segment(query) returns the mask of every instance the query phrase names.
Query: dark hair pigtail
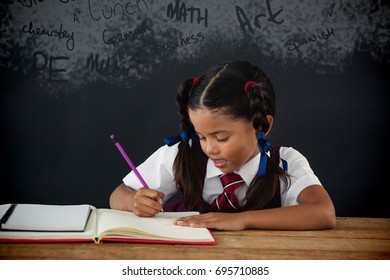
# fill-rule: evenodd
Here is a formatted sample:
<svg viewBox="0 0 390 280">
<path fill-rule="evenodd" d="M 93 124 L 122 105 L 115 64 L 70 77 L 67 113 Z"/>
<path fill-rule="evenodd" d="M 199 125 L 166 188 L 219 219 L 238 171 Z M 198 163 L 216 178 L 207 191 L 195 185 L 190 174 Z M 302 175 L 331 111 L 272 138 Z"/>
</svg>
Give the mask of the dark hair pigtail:
<svg viewBox="0 0 390 280">
<path fill-rule="evenodd" d="M 251 115 L 254 127 L 257 132 L 262 131 L 265 133 L 269 132 L 270 126 L 266 116 L 268 115 L 275 116 L 275 95 L 271 83 L 264 73 L 259 69 L 253 74 L 255 82 L 257 83 L 248 88 L 249 114 Z M 288 179 L 288 175 L 279 165 L 279 164 L 268 158 L 267 162 L 265 178 L 261 178 L 257 176 L 253 179 L 248 189 L 246 197 L 246 202 L 242 210 L 246 210 L 263 209 L 272 199 L 279 190 L 280 178 L 287 184 Z"/>
<path fill-rule="evenodd" d="M 202 197 L 202 180 L 201 178 L 189 144 L 188 140 L 179 142 L 179 149 L 173 165 L 174 177 L 177 185 L 178 185 L 183 197 L 184 204 L 187 209 L 192 210 L 195 206 L 194 204 Z M 180 127 L 181 131 L 189 132 L 193 132 L 194 128 L 190 121 L 188 113 L 188 106 L 189 96 L 193 87 L 193 80 L 190 79 L 183 82 L 178 91 L 176 101 L 180 118 Z"/>
<path fill-rule="evenodd" d="M 287 181 L 286 172 L 278 166 L 274 161 L 269 159 L 267 161 L 266 174 L 265 178 L 261 178 L 257 176 L 253 179 L 251 183 L 247 192 L 246 198 L 246 202 L 242 209 L 243 210 L 248 210 L 263 209 L 272 199 L 275 195 L 277 191 L 279 191 L 278 187 L 280 183 L 280 176 L 282 176 L 283 180 Z"/>
</svg>

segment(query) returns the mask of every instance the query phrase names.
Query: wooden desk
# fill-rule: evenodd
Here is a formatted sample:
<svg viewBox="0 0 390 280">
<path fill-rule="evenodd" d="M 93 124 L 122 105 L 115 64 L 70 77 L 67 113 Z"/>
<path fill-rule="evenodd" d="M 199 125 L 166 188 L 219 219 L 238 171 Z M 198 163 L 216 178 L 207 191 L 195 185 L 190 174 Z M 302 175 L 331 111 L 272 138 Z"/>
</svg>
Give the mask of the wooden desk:
<svg viewBox="0 0 390 280">
<path fill-rule="evenodd" d="M 250 230 L 235 232 L 212 231 L 219 244 L 211 246 L 199 246 L 127 243 L 106 243 L 99 245 L 92 243 L 64 243 L 36 244 L 7 243 L 0 244 L 0 259 L 59 259 L 63 260 L 82 259 L 194 259 L 296 259 L 304 260 L 309 259 L 390 259 L 390 219 L 352 218 L 337 218 L 337 225 L 335 229 L 322 231 L 288 231 Z"/>
</svg>

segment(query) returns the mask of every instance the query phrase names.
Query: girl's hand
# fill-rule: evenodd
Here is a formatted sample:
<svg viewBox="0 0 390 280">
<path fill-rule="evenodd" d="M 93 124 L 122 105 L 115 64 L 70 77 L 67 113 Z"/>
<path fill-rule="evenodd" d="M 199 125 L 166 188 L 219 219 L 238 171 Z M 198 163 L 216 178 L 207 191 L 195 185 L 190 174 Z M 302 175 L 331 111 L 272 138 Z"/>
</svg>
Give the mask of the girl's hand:
<svg viewBox="0 0 390 280">
<path fill-rule="evenodd" d="M 152 217 L 162 211 L 162 202 L 165 194 L 156 190 L 145 188 L 141 188 L 135 193 L 134 198 L 133 207 L 132 211 L 138 216 L 147 217 Z"/>
<path fill-rule="evenodd" d="M 240 213 L 225 213 L 211 212 L 205 214 L 183 217 L 182 217 L 174 221 L 175 224 L 181 226 L 187 226 L 199 228 L 210 228 L 220 230 L 245 230 L 245 225 L 240 217 Z"/>
</svg>

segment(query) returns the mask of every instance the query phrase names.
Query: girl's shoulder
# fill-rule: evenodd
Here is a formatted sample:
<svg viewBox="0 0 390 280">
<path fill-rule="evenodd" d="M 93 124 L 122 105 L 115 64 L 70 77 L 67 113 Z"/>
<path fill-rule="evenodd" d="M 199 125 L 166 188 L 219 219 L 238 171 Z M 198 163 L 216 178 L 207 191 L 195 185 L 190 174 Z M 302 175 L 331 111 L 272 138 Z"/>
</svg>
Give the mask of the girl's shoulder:
<svg viewBox="0 0 390 280">
<path fill-rule="evenodd" d="M 300 157 L 303 156 L 299 151 L 292 147 L 282 146 L 280 146 L 280 151 L 279 149 L 280 157 L 286 160 L 290 158 Z"/>
<path fill-rule="evenodd" d="M 292 147 L 280 147 L 280 158 L 288 162 L 288 173 L 293 173 L 300 170 L 307 170 L 311 169 L 309 163 L 307 159 L 304 155 L 294 148 Z"/>
<path fill-rule="evenodd" d="M 168 164 L 172 163 L 174 160 L 178 152 L 178 144 L 174 144 L 176 145 L 169 146 L 167 145 L 161 146 L 150 155 L 145 161 L 147 163 Z"/>
<path fill-rule="evenodd" d="M 307 160 L 305 156 L 300 152 L 296 149 L 292 147 L 289 147 L 281 146 L 279 151 L 280 157 L 280 158 L 285 160 L 288 162 L 307 162 Z"/>
</svg>

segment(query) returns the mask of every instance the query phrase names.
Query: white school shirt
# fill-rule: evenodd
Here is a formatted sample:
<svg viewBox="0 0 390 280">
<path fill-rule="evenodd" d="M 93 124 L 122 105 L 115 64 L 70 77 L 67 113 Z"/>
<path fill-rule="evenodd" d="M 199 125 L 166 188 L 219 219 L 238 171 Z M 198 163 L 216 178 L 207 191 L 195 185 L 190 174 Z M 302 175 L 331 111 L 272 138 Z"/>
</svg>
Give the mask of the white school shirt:
<svg viewBox="0 0 390 280">
<path fill-rule="evenodd" d="M 178 149 L 178 143 L 170 147 L 166 145 L 161 147 L 150 156 L 147 160 L 137 167 L 137 169 L 151 189 L 155 189 L 165 194 L 163 204 L 178 191 L 173 174 L 173 165 Z M 314 173 L 305 157 L 296 150 L 290 147 L 280 147 L 280 158 L 287 161 L 288 167 L 287 173 L 290 175 L 290 185 L 286 192 L 286 184 L 281 180 L 280 184 L 281 198 L 281 207 L 298 204 L 297 199 L 300 192 L 307 187 L 314 184 L 321 185 L 320 181 Z M 223 192 L 223 187 L 219 177 L 222 173 L 214 164 L 212 160 L 208 159 L 203 191 L 203 199 L 210 204 Z M 260 153 L 243 165 L 240 169 L 234 171 L 242 177 L 245 183 L 239 188 L 235 192 L 240 205 L 244 203 L 247 190 L 250 183 L 257 174 L 260 158 Z M 135 191 L 143 187 L 141 183 L 133 171 L 123 178 L 123 183 Z"/>
</svg>

